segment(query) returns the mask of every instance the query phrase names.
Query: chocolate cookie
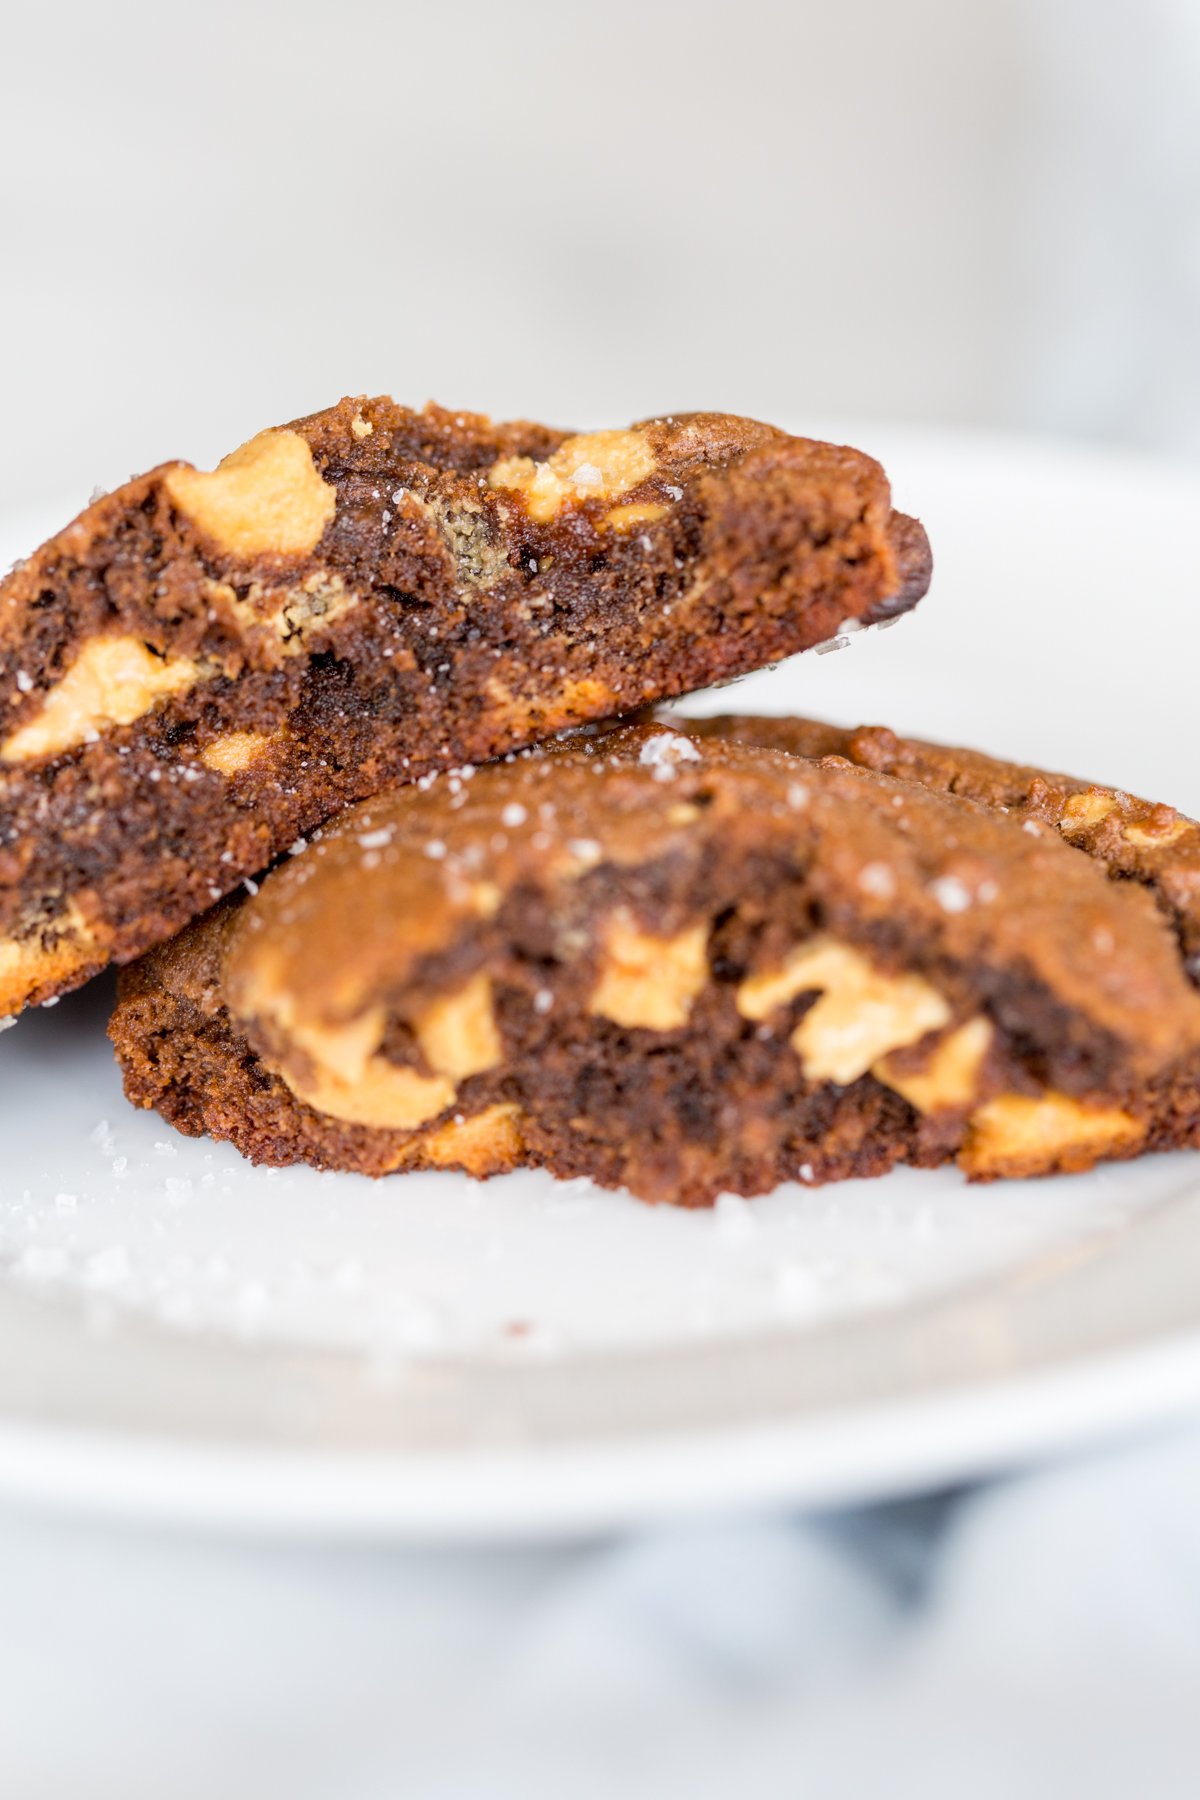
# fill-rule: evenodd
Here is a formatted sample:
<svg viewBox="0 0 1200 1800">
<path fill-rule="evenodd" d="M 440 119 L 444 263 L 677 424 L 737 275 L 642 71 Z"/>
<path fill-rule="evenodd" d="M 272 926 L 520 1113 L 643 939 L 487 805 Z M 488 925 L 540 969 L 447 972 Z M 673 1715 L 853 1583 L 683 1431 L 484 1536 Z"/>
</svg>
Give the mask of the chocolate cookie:
<svg viewBox="0 0 1200 1800">
<path fill-rule="evenodd" d="M 266 879 L 257 897 L 222 908 L 124 973 L 111 1029 L 130 1097 L 188 1131 L 228 1138 L 255 1160 L 381 1173 L 415 1167 L 459 1167 L 481 1176 L 528 1163 L 629 1188 L 648 1199 L 704 1204 L 723 1190 L 754 1194 L 789 1179 L 824 1180 L 954 1160 L 975 1178 L 1081 1168 L 1162 1142 L 1177 1059 L 1200 1048 L 1200 1000 L 1185 979 L 1171 934 L 1150 899 L 1062 843 L 975 803 L 828 759 L 812 761 L 650 725 L 591 735 L 364 803 Z"/>
<path fill-rule="evenodd" d="M 980 752 L 901 737 L 886 727 L 840 728 L 805 718 L 725 715 L 701 721 L 682 721 L 662 713 L 661 719 L 705 741 L 717 740 L 778 750 L 804 757 L 838 756 L 862 768 L 910 781 L 932 790 L 961 796 L 1008 815 L 1031 831 L 1053 831 L 1100 862 L 1114 879 L 1139 882 L 1151 892 L 1176 931 L 1189 976 L 1200 982 L 1200 824 L 1171 807 L 1069 776 L 989 757 Z"/>
<path fill-rule="evenodd" d="M 914 604 L 929 583 L 929 550 L 919 525 L 892 512 L 885 474 L 870 458 L 721 414 L 682 415 L 582 436 L 429 407 L 418 414 L 385 399 L 352 401 L 256 437 L 209 473 L 169 463 L 100 500 L 5 579 L 0 598 L 0 1016 L 52 995 L 162 939 L 348 802 L 435 769 L 483 759 L 561 729 L 742 672 L 832 637 L 845 616 L 874 621 Z"/>
</svg>

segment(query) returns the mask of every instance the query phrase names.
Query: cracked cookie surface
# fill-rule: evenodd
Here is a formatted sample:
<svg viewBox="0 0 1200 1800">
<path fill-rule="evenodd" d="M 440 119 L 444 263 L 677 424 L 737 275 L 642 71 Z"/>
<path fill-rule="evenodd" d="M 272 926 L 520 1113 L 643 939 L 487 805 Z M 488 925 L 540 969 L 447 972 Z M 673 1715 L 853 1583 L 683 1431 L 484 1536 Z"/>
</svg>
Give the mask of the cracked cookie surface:
<svg viewBox="0 0 1200 1800">
<path fill-rule="evenodd" d="M 776 750 L 806 758 L 837 756 L 861 768 L 911 782 L 933 791 L 962 796 L 1006 816 L 1031 833 L 1056 834 L 1100 863 L 1115 880 L 1135 882 L 1147 889 L 1176 932 L 1189 976 L 1200 983 L 1200 824 L 1169 805 L 1071 776 L 990 756 L 976 750 L 903 737 L 885 726 L 840 727 L 798 716 L 719 715 L 706 720 L 674 721 L 679 728 L 706 741 L 720 741 Z M 669 723 L 674 715 L 660 714 Z"/>
</svg>

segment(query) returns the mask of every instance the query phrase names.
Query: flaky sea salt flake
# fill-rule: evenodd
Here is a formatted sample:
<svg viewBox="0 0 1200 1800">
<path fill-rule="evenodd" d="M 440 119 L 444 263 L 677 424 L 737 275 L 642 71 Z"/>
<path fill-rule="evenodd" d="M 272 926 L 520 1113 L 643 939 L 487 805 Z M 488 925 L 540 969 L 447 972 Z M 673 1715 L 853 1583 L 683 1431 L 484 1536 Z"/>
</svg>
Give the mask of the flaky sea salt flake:
<svg viewBox="0 0 1200 1800">
<path fill-rule="evenodd" d="M 972 905 L 972 894 L 963 881 L 952 875 L 938 877 L 930 885 L 930 891 L 939 906 L 947 913 L 956 914 L 966 910 Z"/>
<path fill-rule="evenodd" d="M 861 891 L 875 898 L 886 900 L 893 897 L 896 890 L 896 881 L 893 871 L 886 864 L 879 862 L 872 862 L 865 865 L 858 873 L 857 884 Z"/>
<path fill-rule="evenodd" d="M 109 1152 L 115 1147 L 115 1137 L 112 1129 L 107 1119 L 101 1119 L 89 1134 L 88 1141 L 96 1145 L 104 1152 Z"/>
</svg>

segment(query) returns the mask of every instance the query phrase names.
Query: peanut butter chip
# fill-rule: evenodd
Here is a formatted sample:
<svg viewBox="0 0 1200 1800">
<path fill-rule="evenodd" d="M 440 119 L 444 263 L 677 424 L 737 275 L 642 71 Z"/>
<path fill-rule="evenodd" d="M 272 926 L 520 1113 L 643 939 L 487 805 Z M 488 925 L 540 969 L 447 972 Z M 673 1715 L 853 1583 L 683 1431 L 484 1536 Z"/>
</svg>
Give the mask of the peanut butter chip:
<svg viewBox="0 0 1200 1800">
<path fill-rule="evenodd" d="M 897 1092 L 921 1113 L 930 1114 L 969 1106 L 976 1097 L 980 1071 L 993 1037 L 993 1028 L 987 1019 L 979 1017 L 967 1022 L 939 1042 L 922 1069 L 897 1070 L 889 1057 L 873 1065 L 871 1074 Z"/>
<path fill-rule="evenodd" d="M 314 549 L 336 512 L 336 492 L 317 472 L 308 443 L 298 432 L 271 429 L 260 434 L 224 458 L 213 473 L 184 468 L 172 469 L 164 478 L 164 486 L 174 506 L 220 548 L 237 557 L 306 555 Z"/>
<path fill-rule="evenodd" d="M 1052 1089 L 1039 1097 L 1010 1094 L 999 1096 L 980 1107 L 971 1119 L 968 1134 L 957 1160 L 966 1173 L 973 1175 L 1021 1176 L 1061 1168 L 1082 1168 L 1122 1147 L 1132 1149 L 1144 1139 L 1145 1127 L 1122 1109 L 1089 1107 Z"/>
<path fill-rule="evenodd" d="M 597 432 L 568 438 L 544 464 L 525 457 L 508 458 L 495 464 L 488 475 L 492 488 L 520 495 L 531 518 L 540 523 L 550 522 L 565 503 L 618 497 L 652 475 L 657 463 L 645 435 L 637 430 Z"/>
<path fill-rule="evenodd" d="M 814 990 L 822 994 L 793 1032 L 791 1042 L 810 1081 L 831 1080 L 843 1086 L 859 1078 L 887 1053 L 907 1046 L 949 1023 L 950 1012 L 946 1000 L 922 978 L 909 974 L 891 976 L 878 971 L 857 949 L 824 936 L 796 947 L 779 968 L 749 977 L 737 990 L 737 1004 L 744 1017 L 764 1021 L 773 1011 L 801 993 Z"/>
<path fill-rule="evenodd" d="M 498 718 L 519 725 L 523 730 L 533 726 L 543 735 L 579 722 L 603 717 L 621 710 L 619 697 L 610 685 L 590 677 L 563 682 L 551 696 L 514 694 L 504 681 L 490 675 L 484 685 L 487 711 Z"/>
<path fill-rule="evenodd" d="M 419 1133 L 401 1150 L 396 1167 L 418 1162 L 436 1167 L 460 1167 L 477 1178 L 511 1169 L 521 1157 L 524 1147 L 521 1109 L 513 1103 L 496 1103 L 476 1114 L 450 1120 L 439 1126 Z"/>
<path fill-rule="evenodd" d="M 703 921 L 669 938 L 644 933 L 627 909 L 621 908 L 611 916 L 604 939 L 599 975 L 589 1003 L 589 1011 L 627 1028 L 674 1030 L 686 1025 L 694 999 L 707 981 L 708 921 Z"/>
<path fill-rule="evenodd" d="M 0 937 L 0 1017 L 19 1010 L 32 992 L 42 983 L 55 983 L 67 979 L 103 949 L 75 903 L 71 902 L 55 924 L 53 937 L 46 943 L 40 935 L 27 938 Z"/>
<path fill-rule="evenodd" d="M 211 770 L 231 777 L 246 768 L 265 752 L 274 740 L 272 735 L 246 731 L 227 733 L 214 740 L 201 751 L 200 758 Z"/>
<path fill-rule="evenodd" d="M 457 1091 L 454 1082 L 441 1075 L 427 1078 L 414 1069 L 394 1065 L 378 1054 L 386 1021 L 382 1008 L 375 1008 L 343 1027 L 325 1027 L 289 1019 L 288 1034 L 312 1065 L 312 1074 L 272 1065 L 293 1094 L 318 1111 L 347 1122 L 383 1129 L 409 1130 L 420 1126 L 450 1105 Z M 291 1009 L 281 1005 L 275 1015 L 281 1022 Z"/>
<path fill-rule="evenodd" d="M 1177 817 L 1157 829 L 1150 825 L 1129 825 L 1124 832 L 1125 841 L 1136 847 L 1153 848 L 1164 848 L 1175 842 L 1192 827 L 1192 821 L 1184 817 Z"/>
<path fill-rule="evenodd" d="M 1065 804 L 1059 829 L 1067 835 L 1076 830 L 1083 830 L 1101 822 L 1115 809 L 1116 799 L 1111 795 L 1096 791 L 1072 795 Z"/>
<path fill-rule="evenodd" d="M 317 1111 L 343 1121 L 379 1129 L 410 1130 L 424 1123 L 451 1105 L 456 1093 L 454 1084 L 444 1077 L 426 1078 L 413 1069 L 394 1066 L 381 1057 L 374 1057 L 365 1064 L 361 1073 L 352 1083 L 328 1071 L 320 1070 L 311 1078 L 300 1078 L 295 1071 L 275 1071 L 296 1096 Z"/>
<path fill-rule="evenodd" d="M 426 1077 L 413 1068 L 394 1065 L 378 1053 L 387 1021 L 383 1007 L 375 1007 L 340 1027 L 320 1024 L 298 1018 L 291 995 L 276 988 L 269 972 L 265 978 L 261 970 L 246 996 L 248 1016 L 260 1011 L 270 1018 L 285 1040 L 301 1052 L 307 1066 L 299 1070 L 291 1060 L 269 1059 L 269 1065 L 294 1095 L 317 1111 L 347 1122 L 382 1129 L 410 1130 L 426 1123 L 453 1102 L 456 1084 L 442 1074 Z"/>
<path fill-rule="evenodd" d="M 96 636 L 85 642 L 71 667 L 48 694 L 39 714 L 7 738 L 0 750 L 0 760 L 13 763 L 59 754 L 86 741 L 106 727 L 132 723 L 153 707 L 158 700 L 190 688 L 200 677 L 192 659 L 157 657 L 139 638 L 128 636 Z"/>
<path fill-rule="evenodd" d="M 654 522 L 666 515 L 669 509 L 666 504 L 659 502 L 643 502 L 621 505 L 610 509 L 605 516 L 605 522 L 608 528 L 618 533 L 628 533 L 640 527 Z"/>
<path fill-rule="evenodd" d="M 748 976 L 737 989 L 736 1004 L 742 1016 L 754 1022 L 764 1021 L 775 1011 L 789 1002 L 802 992 L 816 988 L 821 984 L 811 978 L 812 944 L 803 944 L 791 950 L 780 965 Z"/>
<path fill-rule="evenodd" d="M 486 973 L 480 972 L 455 993 L 433 1003 L 415 1022 L 415 1032 L 423 1054 L 432 1068 L 459 1081 L 497 1066 L 502 1058 L 502 1048 L 494 1016 L 491 982 Z"/>
</svg>

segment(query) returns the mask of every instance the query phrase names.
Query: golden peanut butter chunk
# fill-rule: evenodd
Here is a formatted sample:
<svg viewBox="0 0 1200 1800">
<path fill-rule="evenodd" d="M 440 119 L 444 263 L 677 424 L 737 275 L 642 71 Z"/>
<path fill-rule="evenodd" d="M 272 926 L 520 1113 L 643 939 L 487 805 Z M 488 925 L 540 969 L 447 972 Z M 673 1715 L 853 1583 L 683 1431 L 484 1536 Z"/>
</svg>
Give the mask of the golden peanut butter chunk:
<svg viewBox="0 0 1200 1800">
<path fill-rule="evenodd" d="M 275 740 L 275 735 L 248 731 L 236 731 L 224 735 L 211 742 L 200 753 L 200 760 L 212 770 L 230 777 L 247 768 L 267 751 Z"/>
<path fill-rule="evenodd" d="M 621 534 L 628 533 L 652 523 L 665 516 L 670 508 L 663 502 L 641 502 L 621 505 L 612 508 L 606 513 L 604 522 L 607 528 Z"/>
<path fill-rule="evenodd" d="M 620 698 L 611 686 L 589 676 L 565 682 L 552 696 L 516 693 L 499 677 L 489 676 L 484 685 L 486 710 L 495 717 L 522 730 L 535 728 L 542 736 L 620 709 Z"/>
<path fill-rule="evenodd" d="M 0 937 L 0 1019 L 18 1010 L 30 992 L 46 984 L 52 984 L 69 977 L 102 956 L 102 944 L 75 902 L 70 902 L 54 925 L 54 935 L 45 942 L 41 933 L 24 938 Z"/>
<path fill-rule="evenodd" d="M 987 1102 L 971 1117 L 967 1137 L 957 1159 L 964 1171 L 975 1176 L 1019 1176 L 1057 1169 L 1085 1168 L 1100 1158 L 1141 1144 L 1146 1127 L 1125 1111 L 1112 1107 L 1090 1107 L 1052 1090 L 1040 1096 L 1002 1095 Z"/>
<path fill-rule="evenodd" d="M 107 727 L 130 724 L 148 712 L 160 700 L 189 689 L 201 676 L 196 664 L 189 657 L 159 657 L 135 636 L 103 635 L 86 640 L 69 669 L 48 694 L 38 715 L 9 736 L 0 748 L 0 760 L 11 764 L 60 754 L 87 741 Z"/>
<path fill-rule="evenodd" d="M 891 1058 L 885 1057 L 872 1066 L 872 1075 L 897 1092 L 921 1113 L 928 1114 L 968 1107 L 977 1097 L 980 1072 L 994 1036 L 993 1027 L 987 1019 L 978 1017 L 968 1021 L 937 1044 L 923 1069 L 898 1070 Z"/>
<path fill-rule="evenodd" d="M 170 470 L 163 481 L 171 502 L 214 544 L 236 557 L 309 555 L 336 513 L 336 489 L 324 481 L 315 465 L 309 445 L 299 433 L 287 429 L 263 431 L 223 459 L 214 472 L 204 472 L 182 467 Z"/>
<path fill-rule="evenodd" d="M 884 1054 L 910 1045 L 949 1022 L 950 1010 L 946 1000 L 922 978 L 909 974 L 893 976 L 880 972 L 857 950 L 830 937 L 819 937 L 796 947 L 778 968 L 750 976 L 739 986 L 736 1004 L 744 1017 L 761 1021 L 802 992 L 817 991 L 821 996 L 792 1034 L 792 1043 L 810 1080 L 831 1080 L 845 1086 L 867 1072 Z"/>
<path fill-rule="evenodd" d="M 707 949 L 709 926 L 704 920 L 670 937 L 657 936 L 642 931 L 629 911 L 622 907 L 611 915 L 604 936 L 598 977 L 589 1002 L 589 1011 L 629 1029 L 676 1030 L 687 1023 L 694 1000 L 708 978 Z"/>
<path fill-rule="evenodd" d="M 821 984 L 811 977 L 813 944 L 801 944 L 790 951 L 781 964 L 746 977 L 736 991 L 736 1006 L 743 1017 L 755 1022 L 765 1021 L 777 1009 L 787 1004 L 800 993 L 816 989 Z"/>
<path fill-rule="evenodd" d="M 1084 830 L 1101 822 L 1113 812 L 1117 804 L 1114 796 L 1094 790 L 1089 792 L 1072 795 L 1064 805 L 1058 829 L 1068 835 L 1075 830 Z"/>
<path fill-rule="evenodd" d="M 502 1059 L 502 1047 L 495 1019 L 490 978 L 480 971 L 456 992 L 433 1003 L 415 1022 L 415 1034 L 425 1059 L 433 1069 L 458 1081 L 496 1067 Z"/>
<path fill-rule="evenodd" d="M 425 1076 L 413 1069 L 393 1064 L 377 1053 L 386 1022 L 383 1008 L 374 1008 L 346 1026 L 328 1027 L 292 1022 L 289 1035 L 311 1063 L 311 1071 L 303 1074 L 272 1059 L 271 1066 L 294 1094 L 317 1111 L 347 1122 L 382 1129 L 411 1130 L 426 1123 L 453 1102 L 457 1085 L 445 1075 Z"/>
<path fill-rule="evenodd" d="M 423 1124 L 452 1104 L 456 1091 L 455 1085 L 444 1077 L 426 1078 L 416 1071 L 391 1064 L 379 1056 L 371 1059 L 352 1083 L 321 1069 L 310 1078 L 300 1077 L 295 1071 L 275 1070 L 298 1099 L 322 1114 L 350 1123 L 381 1129 L 410 1130 Z"/>
<path fill-rule="evenodd" d="M 1193 822 L 1185 817 L 1178 816 L 1159 827 L 1153 823 L 1133 824 L 1126 827 L 1123 835 L 1126 842 L 1140 848 L 1164 848 L 1174 843 L 1193 827 Z"/>
<path fill-rule="evenodd" d="M 523 1113 L 515 1103 L 495 1103 L 474 1115 L 449 1120 L 441 1125 L 416 1134 L 401 1151 L 394 1166 L 399 1169 L 418 1161 L 438 1168 L 460 1167 L 473 1177 L 479 1178 L 511 1169 L 520 1159 L 525 1148 L 522 1130 Z"/>
<path fill-rule="evenodd" d="M 480 972 L 455 993 L 431 1004 L 413 1024 L 417 1042 L 434 1075 L 396 1064 L 379 1054 L 386 1026 L 386 1009 L 376 1006 L 344 1026 L 324 1026 L 297 1017 L 290 999 L 261 987 L 256 998 L 311 1067 L 299 1072 L 290 1058 L 272 1065 L 294 1094 L 319 1111 L 348 1122 L 384 1129 L 411 1130 L 424 1124 L 453 1103 L 460 1081 L 495 1066 L 503 1055 L 493 1009 L 490 979 Z"/>
<path fill-rule="evenodd" d="M 608 500 L 629 491 L 654 473 L 657 461 L 644 433 L 634 430 L 599 431 L 569 438 L 544 462 L 539 463 L 528 457 L 511 457 L 494 464 L 488 476 L 492 488 L 519 496 L 533 521 L 544 524 L 553 519 L 564 504 L 592 499 Z"/>
</svg>

